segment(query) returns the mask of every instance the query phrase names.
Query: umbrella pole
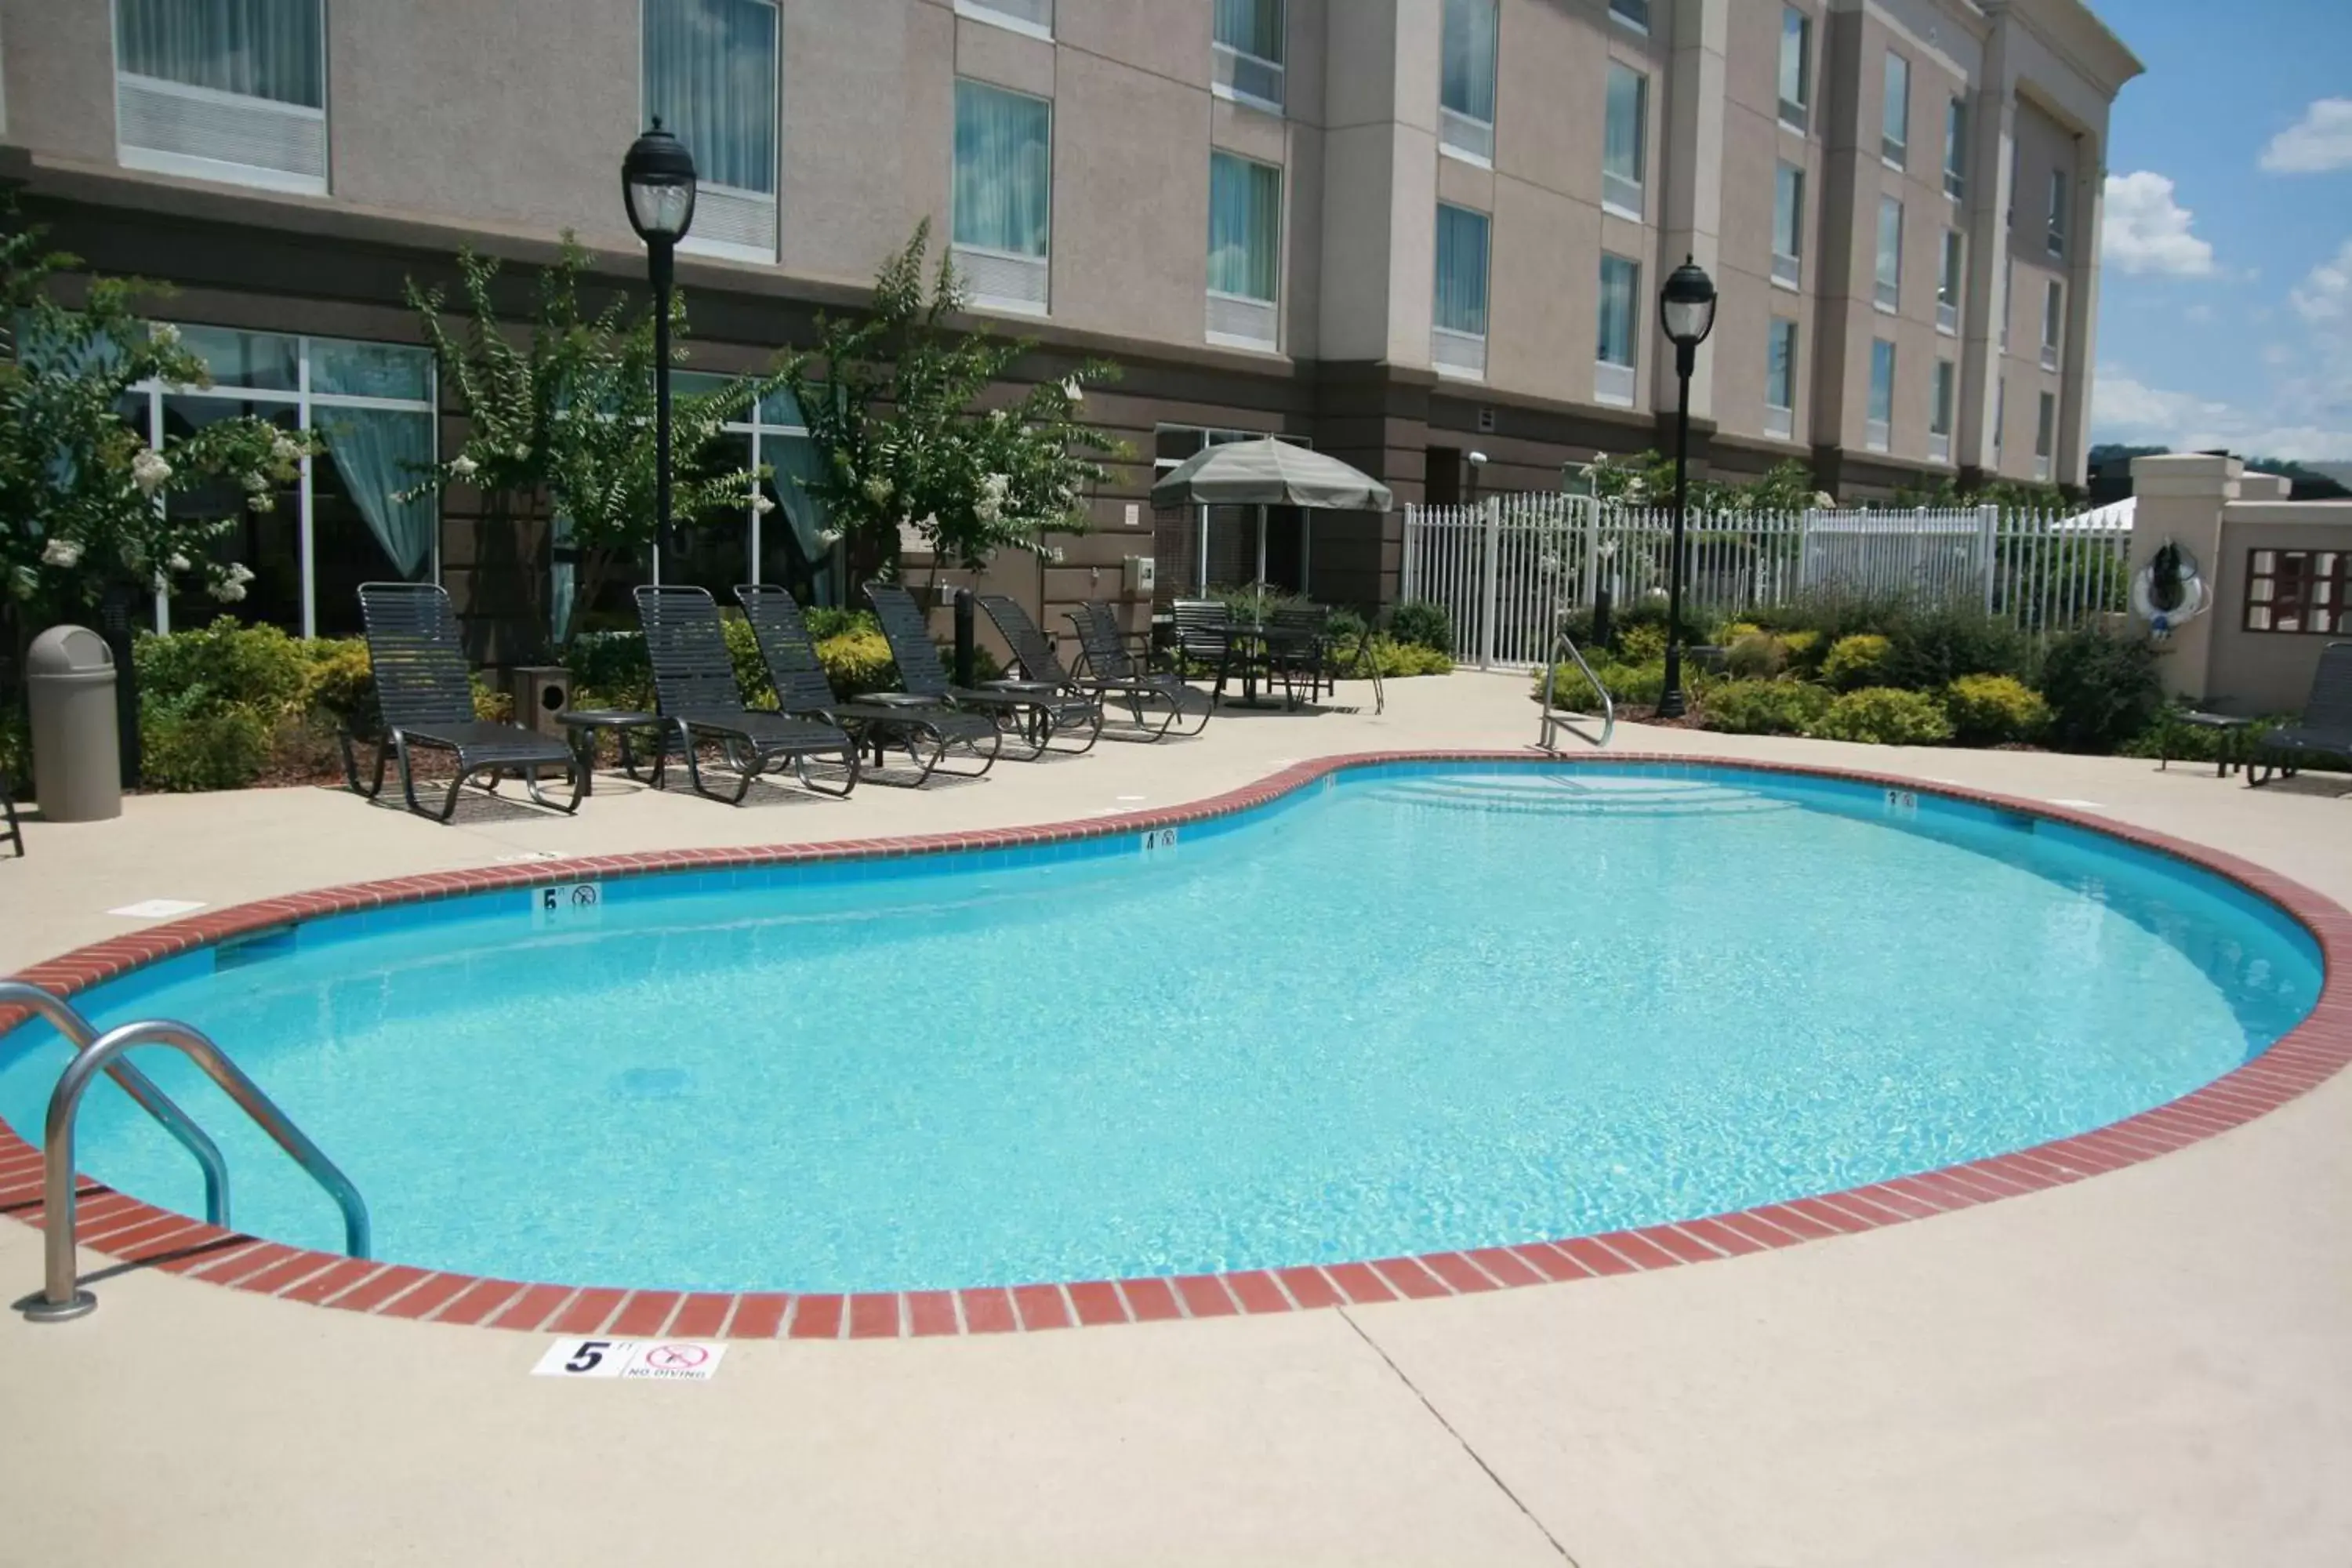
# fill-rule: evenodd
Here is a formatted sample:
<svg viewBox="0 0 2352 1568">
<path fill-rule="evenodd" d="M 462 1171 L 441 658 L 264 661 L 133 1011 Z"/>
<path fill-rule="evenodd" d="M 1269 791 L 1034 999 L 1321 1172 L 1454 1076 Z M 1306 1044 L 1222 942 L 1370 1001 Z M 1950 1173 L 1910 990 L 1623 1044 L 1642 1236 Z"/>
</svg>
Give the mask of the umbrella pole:
<svg viewBox="0 0 2352 1568">
<path fill-rule="evenodd" d="M 1255 593 L 1260 615 L 1262 619 L 1264 594 L 1266 584 L 1266 536 L 1268 521 L 1268 508 L 1262 502 L 1259 507 L 1255 581 Z"/>
<path fill-rule="evenodd" d="M 1208 586 L 1208 556 L 1210 509 L 1204 504 L 1199 507 L 1198 555 L 1196 574 L 1200 596 L 1206 598 Z"/>
</svg>

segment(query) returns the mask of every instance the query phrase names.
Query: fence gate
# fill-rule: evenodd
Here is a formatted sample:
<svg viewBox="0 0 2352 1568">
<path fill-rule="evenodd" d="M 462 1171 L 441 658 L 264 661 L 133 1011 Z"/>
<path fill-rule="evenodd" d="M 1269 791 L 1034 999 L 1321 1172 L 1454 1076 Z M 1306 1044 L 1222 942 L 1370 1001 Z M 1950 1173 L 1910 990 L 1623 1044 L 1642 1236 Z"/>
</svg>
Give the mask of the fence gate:
<svg viewBox="0 0 2352 1568">
<path fill-rule="evenodd" d="M 1534 668 L 1546 661 L 1560 616 L 1585 596 L 1584 578 L 1596 521 L 1595 504 L 1590 498 L 1546 494 L 1495 496 L 1471 506 L 1408 506 L 1401 595 L 1440 604 L 1453 621 L 1456 658 L 1482 668 Z"/>
</svg>

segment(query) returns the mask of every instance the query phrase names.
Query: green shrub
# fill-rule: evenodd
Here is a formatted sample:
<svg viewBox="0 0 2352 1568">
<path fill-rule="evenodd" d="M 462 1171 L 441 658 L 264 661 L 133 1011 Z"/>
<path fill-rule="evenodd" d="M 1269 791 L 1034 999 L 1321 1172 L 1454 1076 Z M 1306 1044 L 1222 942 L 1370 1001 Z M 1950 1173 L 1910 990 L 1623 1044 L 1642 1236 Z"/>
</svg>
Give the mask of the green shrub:
<svg viewBox="0 0 2352 1568">
<path fill-rule="evenodd" d="M 1663 695 L 1664 681 L 1664 658 L 1637 664 L 1603 658 L 1590 660 L 1621 712 L 1629 708 L 1654 708 Z M 1555 666 L 1555 704 L 1565 708 L 1589 710 L 1598 707 L 1598 698 L 1578 667 L 1571 660 Z M 1685 697 L 1697 702 L 1717 685 L 1706 671 L 1686 658 L 1682 668 Z M 1543 694 L 1543 673 L 1537 672 L 1531 695 L 1539 701 Z"/>
<path fill-rule="evenodd" d="M 369 652 L 363 638 L 346 639 L 320 639 L 306 646 L 310 665 L 302 706 L 324 714 L 336 725 L 361 738 L 373 739 L 382 730 Z"/>
<path fill-rule="evenodd" d="M 1423 645 L 1399 642 L 1385 635 L 1373 637 L 1364 658 L 1358 658 L 1359 640 L 1350 637 L 1335 640 L 1331 652 L 1339 676 L 1344 679 L 1370 679 L 1375 667 L 1384 679 L 1450 674 L 1454 663 L 1449 655 Z"/>
<path fill-rule="evenodd" d="M 1840 695 L 1805 731 L 1815 738 L 1887 745 L 1935 745 L 1950 740 L 1953 732 L 1952 722 L 1938 700 L 1927 694 L 1887 688 L 1863 688 Z"/>
<path fill-rule="evenodd" d="M 1884 684 L 1880 677 L 1893 648 L 1889 638 L 1874 634 L 1857 634 L 1842 637 L 1831 647 L 1821 667 L 1822 680 L 1842 692 Z"/>
<path fill-rule="evenodd" d="M 851 632 L 863 630 L 879 633 L 880 624 L 874 612 L 830 606 L 814 606 L 803 609 L 803 618 L 812 638 L 819 642 Z"/>
<path fill-rule="evenodd" d="M 1444 606 L 1431 602 L 1415 600 L 1400 603 L 1391 616 L 1388 635 L 1397 643 L 1429 649 L 1450 657 L 1454 652 L 1454 635 L 1449 614 Z"/>
<path fill-rule="evenodd" d="M 897 670 L 888 642 L 877 628 L 859 628 L 818 640 L 817 654 L 836 695 L 845 698 L 859 694 L 894 689 L 898 683 Z M 951 652 L 945 659 L 952 667 Z M 986 679 L 976 671 L 976 679 Z"/>
<path fill-rule="evenodd" d="M 1779 639 L 1760 631 L 1752 631 L 1740 636 L 1729 643 L 1725 655 L 1725 669 L 1736 680 L 1768 680 L 1782 672 L 1788 662 L 1787 651 Z"/>
<path fill-rule="evenodd" d="M 1709 688 L 1703 701 L 1702 722 L 1710 731 L 1746 734 L 1802 734 L 1823 716 L 1833 701 L 1833 694 L 1820 685 L 1790 679 L 1734 679 Z"/>
<path fill-rule="evenodd" d="M 32 780 L 29 725 L 26 714 L 19 701 L 8 700 L 0 703 L 0 783 L 11 786 L 17 799 L 29 798 Z"/>
<path fill-rule="evenodd" d="M 2050 737 L 2057 747 L 2070 752 L 2111 752 L 2147 731 L 2156 721 L 2163 702 L 2153 651 L 2141 639 L 2087 630 L 2069 634 L 2053 643 L 2043 657 L 2039 688 L 2050 709 Z"/>
<path fill-rule="evenodd" d="M 1940 691 L 1960 679 L 1975 675 L 2023 676 L 2029 669 L 2030 647 L 2024 636 L 2009 623 L 1994 619 L 1979 609 L 1950 607 L 1912 613 L 1900 617 L 1885 627 L 1891 646 L 1877 683 L 1921 691 Z"/>
<path fill-rule="evenodd" d="M 1783 650 L 1788 668 L 1810 675 L 1818 673 L 1829 646 L 1821 632 L 1809 629 L 1795 629 L 1778 634 L 1778 639 Z"/>
<path fill-rule="evenodd" d="M 200 686 L 172 695 L 152 692 L 142 697 L 142 777 L 146 786 L 173 793 L 243 788 L 255 782 L 270 760 L 274 725 L 256 703 L 221 703 Z"/>
<path fill-rule="evenodd" d="M 1327 622 L 1327 632 L 1335 644 L 1345 642 L 1350 647 L 1362 637 L 1366 628 L 1366 620 L 1361 613 L 1352 608 L 1343 606 L 1332 608 Z"/>
<path fill-rule="evenodd" d="M 646 711 L 654 706 L 651 670 L 641 632 L 614 632 L 584 633 L 572 638 L 562 658 L 572 679 L 573 705 L 583 707 L 608 707 Z"/>
<path fill-rule="evenodd" d="M 310 687 L 310 661 L 301 643 L 271 625 L 247 626 L 225 615 L 205 627 L 166 634 L 142 634 L 134 641 L 133 657 L 140 691 L 173 706 L 199 692 L 202 703 L 216 706 L 250 705 L 270 721 L 299 710 Z"/>
<path fill-rule="evenodd" d="M 2041 696 L 2011 675 L 1979 674 L 1961 677 L 1946 689 L 1946 703 L 1958 743 L 1981 747 L 2038 739 L 2050 721 L 2049 707 Z"/>
</svg>

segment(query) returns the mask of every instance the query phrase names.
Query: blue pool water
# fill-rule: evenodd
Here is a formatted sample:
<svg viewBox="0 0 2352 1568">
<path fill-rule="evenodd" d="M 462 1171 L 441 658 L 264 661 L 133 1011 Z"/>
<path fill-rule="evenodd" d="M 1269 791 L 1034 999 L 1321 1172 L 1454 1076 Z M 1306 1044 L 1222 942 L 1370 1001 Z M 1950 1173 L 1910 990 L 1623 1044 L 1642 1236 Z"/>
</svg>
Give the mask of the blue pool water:
<svg viewBox="0 0 2352 1568">
<path fill-rule="evenodd" d="M 509 1278 L 696 1289 L 905 1289 L 1324 1262 L 1573 1235 L 1784 1200 L 2017 1148 L 2109 1122 L 2194 1089 L 2261 1051 L 2314 1005 L 2322 977 L 2315 943 L 2280 910 L 2214 876 L 2066 826 L 1853 784 L 1738 772 L 1584 765 L 1573 769 L 1393 765 L 1361 771 L 1147 851 L 1138 835 L 1052 850 L 612 882 L 598 913 L 537 930 L 526 891 L 317 923 L 231 954 L 194 953 L 89 995 L 100 1021 L 185 1016 L 217 1037 L 354 1178 L 373 1207 L 379 1257 Z M 149 1051 L 143 1065 L 222 1135 L 243 1229 L 331 1249 L 340 1237 L 332 1206 L 177 1057 Z M 85 1110 L 82 1168 L 148 1199 L 194 1212 L 202 1189 L 185 1156 L 104 1083 Z M 31 1134 L 65 1047 L 27 1029 L 0 1043 L 0 1116 Z"/>
</svg>

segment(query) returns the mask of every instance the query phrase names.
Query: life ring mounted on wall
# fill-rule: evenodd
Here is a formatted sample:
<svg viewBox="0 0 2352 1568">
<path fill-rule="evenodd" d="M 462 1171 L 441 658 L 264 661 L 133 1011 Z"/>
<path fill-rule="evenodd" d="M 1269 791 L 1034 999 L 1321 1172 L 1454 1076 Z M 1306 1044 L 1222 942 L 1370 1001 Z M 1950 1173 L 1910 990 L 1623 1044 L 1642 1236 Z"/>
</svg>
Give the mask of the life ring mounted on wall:
<svg viewBox="0 0 2352 1568">
<path fill-rule="evenodd" d="M 2152 634 L 2159 641 L 2210 607 L 2212 595 L 2192 554 L 2169 539 L 2132 580 L 2130 600 L 2134 614 L 2149 623 Z"/>
</svg>

